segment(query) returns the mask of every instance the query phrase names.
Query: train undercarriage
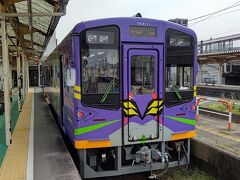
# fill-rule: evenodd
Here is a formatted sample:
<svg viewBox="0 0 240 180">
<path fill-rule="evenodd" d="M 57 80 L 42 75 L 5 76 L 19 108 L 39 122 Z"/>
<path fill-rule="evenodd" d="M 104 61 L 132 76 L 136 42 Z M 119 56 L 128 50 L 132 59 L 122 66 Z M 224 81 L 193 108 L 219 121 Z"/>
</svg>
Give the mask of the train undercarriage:
<svg viewBox="0 0 240 180">
<path fill-rule="evenodd" d="M 158 170 L 162 169 L 164 173 L 168 168 L 178 166 L 183 170 L 187 169 L 190 158 L 190 139 L 184 139 L 186 140 L 152 143 L 140 144 L 107 148 L 89 149 L 78 150 L 79 162 L 78 166 L 80 174 L 84 178 L 91 178 L 113 176 L 141 172 L 145 172 L 149 170 L 150 174 L 149 178 L 154 179 L 158 176 L 158 174 L 154 174 L 153 170 Z"/>
</svg>

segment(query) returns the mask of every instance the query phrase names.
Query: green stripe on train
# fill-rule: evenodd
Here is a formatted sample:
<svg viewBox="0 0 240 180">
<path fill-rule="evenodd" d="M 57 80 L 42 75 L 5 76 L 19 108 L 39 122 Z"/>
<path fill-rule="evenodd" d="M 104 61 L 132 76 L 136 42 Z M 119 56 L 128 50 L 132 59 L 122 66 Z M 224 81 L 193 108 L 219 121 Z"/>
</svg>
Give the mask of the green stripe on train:
<svg viewBox="0 0 240 180">
<path fill-rule="evenodd" d="M 196 123 L 195 119 L 190 119 L 177 117 L 171 116 L 164 116 L 172 120 L 178 121 L 183 123 L 186 124 L 191 125 L 195 125 Z"/>
<path fill-rule="evenodd" d="M 75 129 L 74 132 L 75 135 L 79 135 L 89 132 L 102 128 L 115 123 L 121 121 L 119 120 L 115 120 L 111 121 L 102 123 L 89 126 Z"/>
</svg>

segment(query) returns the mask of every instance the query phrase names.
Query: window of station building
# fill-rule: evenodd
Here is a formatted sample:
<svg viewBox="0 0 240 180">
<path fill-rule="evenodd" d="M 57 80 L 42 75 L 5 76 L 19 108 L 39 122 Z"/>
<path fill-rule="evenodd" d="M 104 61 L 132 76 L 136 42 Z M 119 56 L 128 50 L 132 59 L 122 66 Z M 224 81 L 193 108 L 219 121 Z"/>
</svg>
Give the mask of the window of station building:
<svg viewBox="0 0 240 180">
<path fill-rule="evenodd" d="M 183 103 L 189 101 L 193 99 L 193 93 L 194 71 L 194 40 L 192 36 L 188 34 L 175 30 L 166 30 L 166 42 L 167 46 L 166 50 L 165 69 L 165 100 L 166 106 L 172 106 Z M 185 39 L 189 41 L 185 46 L 179 46 L 173 47 L 169 44 L 172 36 L 176 37 L 174 38 Z"/>
<path fill-rule="evenodd" d="M 120 107 L 120 86 L 119 55 L 119 29 L 115 26 L 107 26 L 109 27 L 104 27 L 86 30 L 81 33 L 81 66 L 82 96 L 81 100 L 84 105 L 89 106 L 100 108 L 112 109 L 116 109 Z"/>
<path fill-rule="evenodd" d="M 215 43 L 211 44 L 212 49 L 211 47 L 212 51 L 213 52 L 217 52 L 218 50 L 218 43 Z"/>
<path fill-rule="evenodd" d="M 224 44 L 224 50 L 226 51 L 230 49 L 230 42 L 229 41 L 225 41 Z"/>
<path fill-rule="evenodd" d="M 230 72 L 231 70 L 231 64 L 230 63 L 226 63 L 226 72 Z"/>
<path fill-rule="evenodd" d="M 219 42 L 218 45 L 218 51 L 223 51 L 223 42 Z"/>
<path fill-rule="evenodd" d="M 136 55 L 131 57 L 131 92 L 135 95 L 149 94 L 153 93 L 154 89 L 154 65 L 154 57 L 152 56 L 146 56 Z"/>
<path fill-rule="evenodd" d="M 207 46 L 205 45 L 202 46 L 203 50 L 202 48 L 204 54 L 205 52 L 206 54 L 207 48 Z"/>
<path fill-rule="evenodd" d="M 211 52 L 211 46 L 212 45 L 208 44 L 206 50 L 206 52 Z"/>
<path fill-rule="evenodd" d="M 233 48 L 239 48 L 240 46 L 240 40 L 234 40 L 233 43 Z"/>
</svg>

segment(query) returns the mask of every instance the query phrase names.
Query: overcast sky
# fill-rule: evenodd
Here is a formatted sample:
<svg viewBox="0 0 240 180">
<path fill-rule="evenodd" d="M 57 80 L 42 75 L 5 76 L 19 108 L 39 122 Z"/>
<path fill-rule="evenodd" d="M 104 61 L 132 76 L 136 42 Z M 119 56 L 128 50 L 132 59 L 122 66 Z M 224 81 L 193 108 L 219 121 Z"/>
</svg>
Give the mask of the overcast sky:
<svg viewBox="0 0 240 180">
<path fill-rule="evenodd" d="M 139 12 L 141 13 L 143 17 L 156 19 L 167 20 L 175 18 L 184 18 L 191 19 L 210 13 L 220 10 L 238 2 L 237 0 L 69 0 L 67 11 L 65 16 L 61 18 L 56 30 L 57 38 L 59 43 L 72 29 L 74 25 L 82 21 L 110 17 L 130 17 Z M 197 34 L 199 40 L 205 40 L 211 38 L 219 37 L 233 34 L 240 33 L 240 6 L 227 10 L 219 14 L 225 14 L 218 17 L 207 20 L 193 25 L 189 22 L 190 28 L 194 29 Z M 226 13 L 230 11 L 236 11 L 231 13 Z"/>
</svg>

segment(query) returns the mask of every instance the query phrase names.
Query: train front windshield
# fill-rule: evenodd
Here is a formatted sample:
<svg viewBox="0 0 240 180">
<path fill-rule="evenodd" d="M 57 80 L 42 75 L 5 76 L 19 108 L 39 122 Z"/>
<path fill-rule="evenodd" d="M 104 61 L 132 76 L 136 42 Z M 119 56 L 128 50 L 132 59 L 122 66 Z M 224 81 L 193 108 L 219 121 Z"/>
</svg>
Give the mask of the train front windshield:
<svg viewBox="0 0 240 180">
<path fill-rule="evenodd" d="M 117 27 L 113 26 L 108 26 L 110 27 L 105 27 L 86 30 L 81 33 L 81 59 L 82 91 L 82 103 L 87 106 L 99 107 L 100 108 L 115 109 L 119 108 L 120 94 L 120 87 L 119 56 L 119 31 Z"/>
<path fill-rule="evenodd" d="M 115 26 L 107 26 L 84 30 L 81 34 L 81 63 L 82 95 L 82 104 L 93 107 L 111 109 L 118 109 L 120 106 L 120 67 L 119 46 L 120 42 L 119 35 L 119 29 Z M 168 29 L 166 32 L 166 40 L 165 44 L 166 48 L 165 55 L 165 105 L 169 107 L 184 103 L 189 102 L 193 99 L 193 93 L 194 89 L 193 85 L 194 81 L 194 42 L 193 37 L 188 34 L 172 29 Z M 154 90 L 153 86 L 155 79 L 153 72 L 155 58 L 148 55 L 144 56 L 136 56 L 138 55 L 132 57 L 131 72 L 131 90 L 133 95 L 142 94 L 151 94 Z"/>
<path fill-rule="evenodd" d="M 173 29 L 166 30 L 166 44 L 165 75 L 165 104 L 169 107 L 184 103 L 189 102 L 193 99 L 193 94 L 194 86 L 193 88 L 194 78 L 194 42 L 193 37 L 187 34 Z"/>
</svg>

